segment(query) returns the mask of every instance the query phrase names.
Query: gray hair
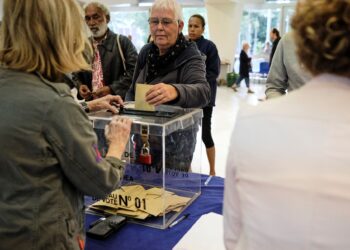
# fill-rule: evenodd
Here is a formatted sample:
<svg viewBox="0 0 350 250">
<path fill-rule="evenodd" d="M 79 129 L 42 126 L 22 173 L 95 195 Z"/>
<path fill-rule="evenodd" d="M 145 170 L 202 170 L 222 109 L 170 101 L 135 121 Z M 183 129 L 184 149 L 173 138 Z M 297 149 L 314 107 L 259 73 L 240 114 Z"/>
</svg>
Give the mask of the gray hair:
<svg viewBox="0 0 350 250">
<path fill-rule="evenodd" d="M 182 21 L 183 21 L 183 17 L 181 5 L 175 0 L 155 0 L 150 10 L 150 15 L 155 9 L 164 11 L 169 10 L 173 11 L 176 19 Z"/>
<path fill-rule="evenodd" d="M 103 11 L 103 12 L 106 16 L 110 16 L 110 12 L 108 7 L 102 3 L 97 1 L 91 1 L 87 3 L 83 6 L 84 11 L 86 11 L 86 9 L 90 6 L 94 6 L 98 8 Z"/>
</svg>

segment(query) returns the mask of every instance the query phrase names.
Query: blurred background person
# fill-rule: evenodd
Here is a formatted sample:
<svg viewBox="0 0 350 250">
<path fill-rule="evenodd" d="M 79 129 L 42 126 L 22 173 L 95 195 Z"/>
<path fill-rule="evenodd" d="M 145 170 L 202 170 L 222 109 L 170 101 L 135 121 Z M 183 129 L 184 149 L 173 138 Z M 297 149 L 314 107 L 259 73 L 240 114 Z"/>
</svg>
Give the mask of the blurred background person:
<svg viewBox="0 0 350 250">
<path fill-rule="evenodd" d="M 216 94 L 217 90 L 217 79 L 219 75 L 220 71 L 220 60 L 216 46 L 213 42 L 204 38 L 203 35 L 205 27 L 205 20 L 200 14 L 195 14 L 190 17 L 188 24 L 188 36 L 190 40 L 196 42 L 197 46 L 201 52 L 206 55 L 206 78 L 210 86 L 211 92 L 211 97 L 209 105 L 203 108 L 202 131 L 202 139 L 206 147 L 206 152 L 209 163 L 210 170 L 209 173 L 211 175 L 215 175 L 215 147 L 211 131 L 211 121 L 213 109 L 215 105 Z"/>
<path fill-rule="evenodd" d="M 1 249 L 83 249 L 85 240 L 84 225 L 84 194 L 103 198 L 118 186 L 123 178 L 125 165 L 120 159 L 129 137 L 131 121 L 125 118 L 115 117 L 110 124 L 107 138 L 111 142 L 106 159 L 101 157 L 97 148 L 96 136 L 88 118 L 71 94 L 69 85 L 64 82 L 64 75 L 76 71 L 89 69 L 83 54 L 88 45 L 80 5 L 74 0 L 47 1 L 35 0 L 3 0 L 3 17 L 0 32 L 0 85 L 1 89 L 0 118 L 0 184 L 2 189 L 0 197 L 0 233 Z"/>
<path fill-rule="evenodd" d="M 295 38 L 298 58 L 314 77 L 303 86 L 282 98 L 277 98 L 241 112 L 238 117 L 232 140 L 226 172 L 224 202 L 224 236 L 226 249 L 276 249 L 291 250 L 328 249 L 337 250 L 350 249 L 350 191 L 350 156 L 348 152 L 350 145 L 350 70 L 350 0 L 321 0 L 305 1 L 298 1 L 295 14 L 291 21 Z"/>
<path fill-rule="evenodd" d="M 87 100 L 104 96 L 110 94 L 120 95 L 123 99 L 131 84 L 137 58 L 137 53 L 136 49 L 129 38 L 119 34 L 117 35 L 108 28 L 108 24 L 110 21 L 110 13 L 107 6 L 97 1 L 88 2 L 84 7 L 85 15 L 85 20 L 92 34 L 91 41 L 94 51 L 93 56 L 91 59 L 92 71 L 83 71 L 75 74 L 77 80 L 80 82 L 79 93 L 81 97 Z"/>
<path fill-rule="evenodd" d="M 264 48 L 263 53 L 270 55 L 271 51 L 271 45 L 269 41 L 266 41 L 265 44 Z"/>
<path fill-rule="evenodd" d="M 295 44 L 293 34 L 293 32 L 289 32 L 284 35 L 278 45 L 274 56 L 272 62 L 266 82 L 266 89 L 265 93 L 267 99 L 284 95 L 285 94 L 304 85 L 311 77 L 311 76 L 306 70 L 302 68 L 300 63 L 297 59 L 295 48 Z"/>
<path fill-rule="evenodd" d="M 240 87 L 240 83 L 244 78 L 248 91 L 246 91 L 250 94 L 254 93 L 255 92 L 250 89 L 250 81 L 249 74 L 251 67 L 251 57 L 248 56 L 249 49 L 250 47 L 249 43 L 245 42 L 244 42 L 241 50 L 239 59 L 240 63 L 239 68 L 239 76 L 235 84 L 232 85 L 232 89 L 237 92 L 239 87 Z"/>
<path fill-rule="evenodd" d="M 273 58 L 278 44 L 280 40 L 281 39 L 279 30 L 277 28 L 273 28 L 270 33 L 270 38 L 272 42 L 272 47 L 270 56 L 270 60 L 269 61 L 271 66 Z"/>
</svg>

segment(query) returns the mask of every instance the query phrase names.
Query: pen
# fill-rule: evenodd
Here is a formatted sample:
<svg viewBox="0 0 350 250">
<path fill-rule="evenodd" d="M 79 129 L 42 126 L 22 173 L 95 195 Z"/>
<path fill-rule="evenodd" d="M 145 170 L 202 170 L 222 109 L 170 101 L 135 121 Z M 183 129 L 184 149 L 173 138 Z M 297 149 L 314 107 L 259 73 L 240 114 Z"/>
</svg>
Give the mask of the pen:
<svg viewBox="0 0 350 250">
<path fill-rule="evenodd" d="M 171 228 L 188 217 L 189 217 L 190 214 L 188 213 L 186 214 L 173 222 L 169 225 L 169 228 Z"/>
<path fill-rule="evenodd" d="M 213 176 L 210 175 L 206 180 L 204 184 L 204 186 L 207 186 L 209 183 Z"/>
</svg>

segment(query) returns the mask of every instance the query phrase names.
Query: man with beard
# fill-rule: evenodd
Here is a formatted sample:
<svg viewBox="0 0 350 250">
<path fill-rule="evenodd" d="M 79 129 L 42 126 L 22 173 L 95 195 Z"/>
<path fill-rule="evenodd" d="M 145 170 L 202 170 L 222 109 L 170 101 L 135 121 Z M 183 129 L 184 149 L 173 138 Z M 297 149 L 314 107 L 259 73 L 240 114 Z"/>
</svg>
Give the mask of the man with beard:
<svg viewBox="0 0 350 250">
<path fill-rule="evenodd" d="M 113 33 L 107 26 L 110 20 L 110 14 L 108 8 L 100 2 L 90 2 L 84 6 L 85 16 L 85 20 L 92 33 L 91 41 L 93 46 L 94 52 L 93 58 L 91 59 L 92 71 L 84 71 L 76 74 L 78 82 L 80 82 L 79 91 L 79 95 L 86 100 L 95 99 L 110 94 L 120 95 L 123 99 L 130 86 L 137 58 L 137 52 L 133 44 L 127 37 Z"/>
</svg>

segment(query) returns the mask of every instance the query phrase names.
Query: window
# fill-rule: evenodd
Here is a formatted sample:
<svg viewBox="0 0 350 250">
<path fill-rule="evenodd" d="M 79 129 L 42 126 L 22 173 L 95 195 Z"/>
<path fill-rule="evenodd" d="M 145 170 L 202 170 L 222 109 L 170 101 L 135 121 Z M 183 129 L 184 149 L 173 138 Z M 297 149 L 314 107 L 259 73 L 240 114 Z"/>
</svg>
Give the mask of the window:
<svg viewBox="0 0 350 250">
<path fill-rule="evenodd" d="M 132 41 L 134 45 L 138 51 L 143 47 L 147 40 L 149 34 L 148 15 L 148 11 L 142 10 L 140 11 L 136 11 L 128 12 L 124 11 L 116 12 L 111 12 L 111 20 L 109 24 L 109 28 L 114 32 L 127 36 L 129 35 L 132 37 Z"/>
<path fill-rule="evenodd" d="M 242 45 L 244 41 L 248 42 L 251 46 L 251 51 L 253 55 L 258 54 L 262 52 L 265 46 L 265 42 L 270 41 L 270 33 L 271 29 L 275 27 L 279 28 L 280 18 L 280 14 L 281 8 L 273 9 L 254 10 L 244 11 L 240 30 L 241 30 L 239 38 L 239 43 L 238 54 L 241 49 Z"/>
<path fill-rule="evenodd" d="M 271 47 L 270 34 L 271 29 L 275 27 L 279 30 L 281 35 L 289 31 L 290 27 L 290 20 L 294 12 L 294 1 L 268 0 L 269 4 L 255 5 L 247 5 L 242 16 L 238 45 L 236 51 L 236 59 L 234 65 L 234 69 L 237 73 L 239 67 L 239 63 L 237 59 L 241 50 L 243 42 L 247 42 L 251 45 L 250 54 L 252 58 L 252 68 L 253 72 L 258 72 L 260 63 L 265 61 L 269 61 L 269 56 L 270 52 L 267 46 Z"/>
</svg>

